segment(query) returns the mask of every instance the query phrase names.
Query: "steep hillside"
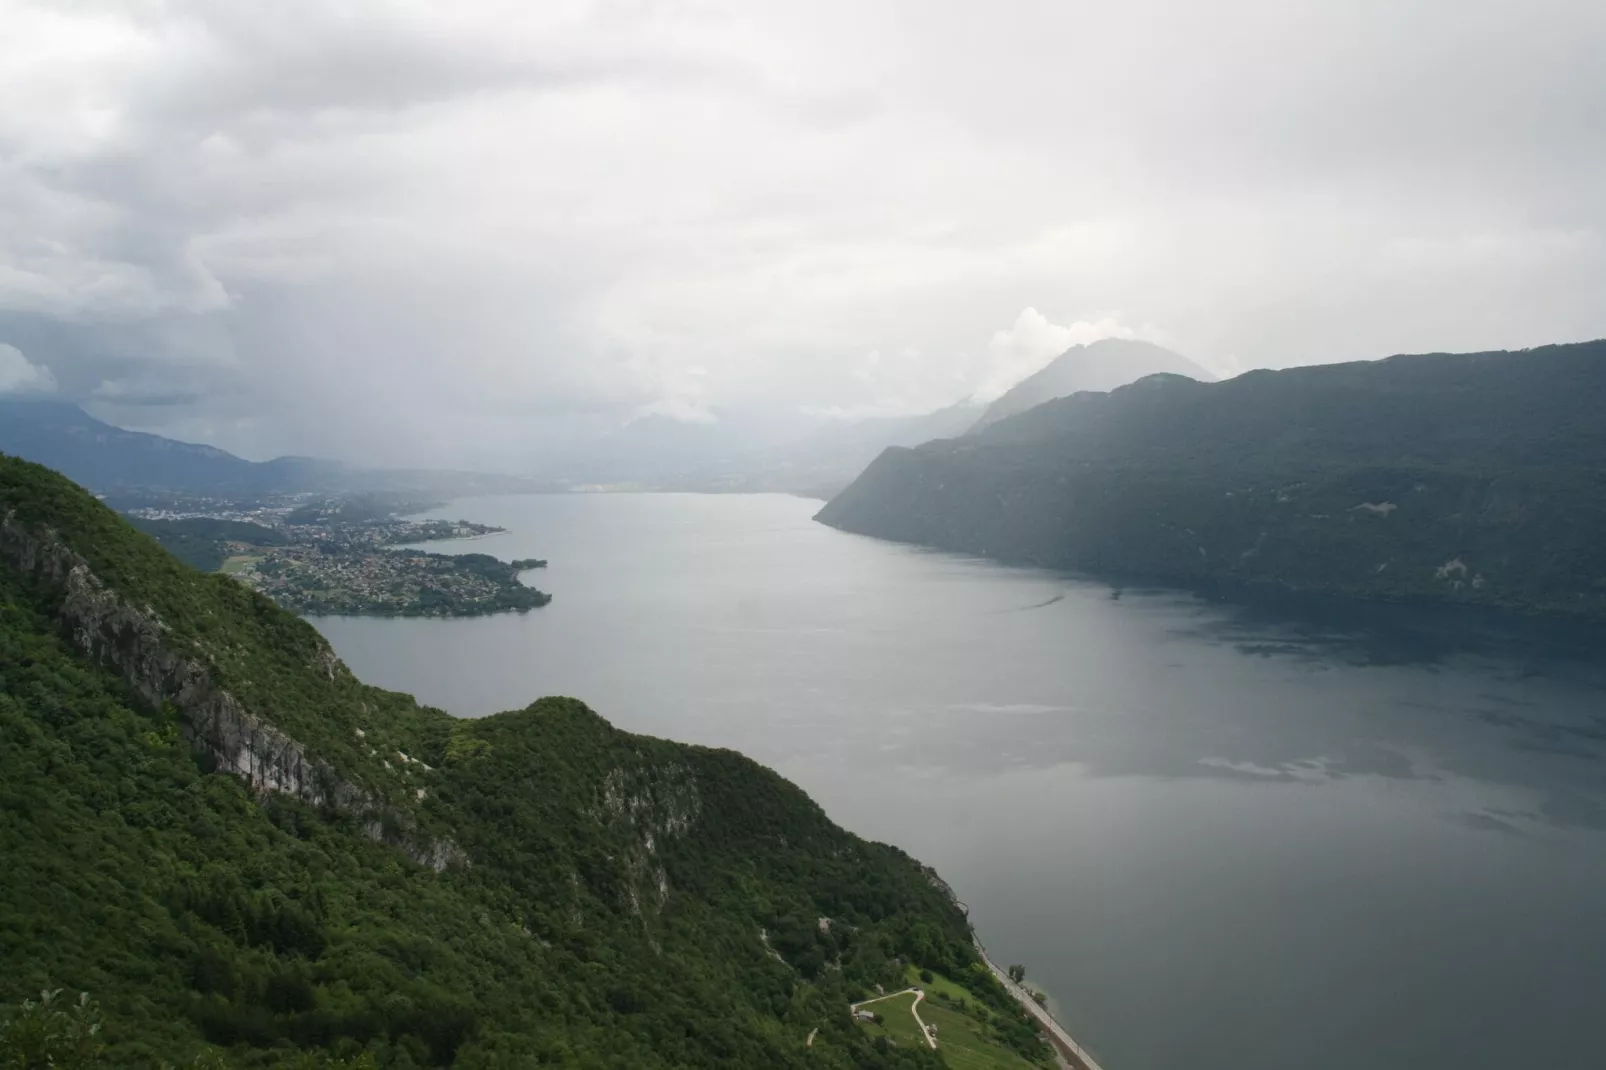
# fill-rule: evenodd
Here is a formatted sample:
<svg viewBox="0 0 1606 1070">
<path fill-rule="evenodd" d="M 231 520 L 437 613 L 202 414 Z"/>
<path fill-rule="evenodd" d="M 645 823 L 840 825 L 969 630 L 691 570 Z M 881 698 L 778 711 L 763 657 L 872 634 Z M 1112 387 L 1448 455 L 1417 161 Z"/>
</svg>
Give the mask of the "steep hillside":
<svg viewBox="0 0 1606 1070">
<path fill-rule="evenodd" d="M 1073 347 L 993 401 L 970 429 L 978 431 L 1046 402 L 1084 391 L 1110 391 L 1152 374 L 1176 374 L 1200 381 L 1210 381 L 1215 378 L 1203 368 L 1186 358 L 1152 343 L 1126 339 L 1106 339 Z"/>
<path fill-rule="evenodd" d="M 1594 616 L 1606 610 L 1606 341 L 1517 352 L 1396 357 L 1381 361 L 1251 373 L 1223 383 L 1205 384 L 1176 376 L 1154 376 L 1108 394 L 1081 394 L 1038 407 L 966 439 L 888 452 L 819 514 L 820 521 L 847 530 L 1016 561 L 1181 583 L 1210 583 L 1492 605 Z"/>
<path fill-rule="evenodd" d="M 919 1049 L 879 1049 L 849 1022 L 844 1006 L 876 984 L 900 981 L 908 960 L 984 982 L 964 918 L 937 877 L 892 847 L 864 842 L 838 828 L 794 786 L 737 754 L 623 734 L 573 699 L 544 699 L 524 710 L 466 722 L 356 681 L 313 628 L 225 577 L 191 571 L 65 479 L 36 465 L 0 457 L 0 913 L 0 1002 L 11 1006 L 49 986 L 91 992 L 104 1016 L 105 1065 L 322 1066 L 359 1055 L 382 1067 L 940 1066 L 940 1056 Z"/>
</svg>

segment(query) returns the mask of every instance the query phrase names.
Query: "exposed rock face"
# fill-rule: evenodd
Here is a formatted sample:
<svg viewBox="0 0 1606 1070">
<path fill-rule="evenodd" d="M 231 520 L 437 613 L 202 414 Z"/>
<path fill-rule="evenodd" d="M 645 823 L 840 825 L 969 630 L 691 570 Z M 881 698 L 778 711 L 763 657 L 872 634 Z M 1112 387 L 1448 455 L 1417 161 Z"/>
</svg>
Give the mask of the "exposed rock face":
<svg viewBox="0 0 1606 1070">
<path fill-rule="evenodd" d="M 387 827 L 410 827 L 396 815 L 379 813 L 373 797 L 309 755 L 299 743 L 248 709 L 215 682 L 208 667 L 199 658 L 174 651 L 166 636 L 169 630 L 153 611 L 129 606 L 91 571 L 89 564 L 46 528 L 29 529 L 10 511 L 0 518 L 0 559 L 62 593 L 58 617 L 72 642 L 91 659 L 115 671 L 152 707 L 172 706 L 184 716 L 186 737 L 220 769 L 240 776 L 258 796 L 285 794 L 313 806 L 368 817 L 364 824 L 372 839 L 395 843 L 417 862 L 439 870 L 468 861 L 461 849 L 445 840 L 418 844 L 387 832 Z M 331 650 L 323 667 L 332 680 L 340 667 Z"/>
<path fill-rule="evenodd" d="M 687 832 L 702 806 L 692 771 L 684 766 L 658 766 L 628 770 L 618 767 L 605 776 L 602 788 L 602 811 L 615 818 L 625 818 L 636 828 L 650 848 L 655 837 L 674 836 Z"/>
<path fill-rule="evenodd" d="M 363 793 L 308 756 L 299 744 L 243 707 L 230 693 L 218 687 L 200 661 L 176 654 L 164 645 L 166 628 L 153 612 L 127 606 L 93 574 L 87 563 L 47 531 L 27 532 L 11 513 L 0 522 L 0 556 L 63 592 L 59 616 L 73 643 L 94 661 L 114 669 L 152 707 L 170 704 L 185 714 L 187 736 L 222 769 L 239 775 L 259 794 L 288 794 L 314 806 L 346 810 L 362 810 L 368 801 Z"/>
<path fill-rule="evenodd" d="M 407 841 L 399 844 L 404 853 L 417 864 L 427 866 L 439 872 L 449 868 L 470 866 L 471 862 L 467 853 L 449 839 L 432 839 L 425 841 Z M 377 840 L 383 836 L 376 836 Z"/>
<path fill-rule="evenodd" d="M 641 767 L 634 769 L 615 768 L 607 774 L 601 786 L 601 800 L 596 815 L 598 821 L 626 826 L 633 842 L 624 861 L 631 910 L 641 915 L 644 892 L 649 893 L 659 909 L 666 903 L 670 892 L 667 874 L 657 854 L 660 843 L 688 833 L 702 806 L 693 773 L 683 765 Z"/>
</svg>

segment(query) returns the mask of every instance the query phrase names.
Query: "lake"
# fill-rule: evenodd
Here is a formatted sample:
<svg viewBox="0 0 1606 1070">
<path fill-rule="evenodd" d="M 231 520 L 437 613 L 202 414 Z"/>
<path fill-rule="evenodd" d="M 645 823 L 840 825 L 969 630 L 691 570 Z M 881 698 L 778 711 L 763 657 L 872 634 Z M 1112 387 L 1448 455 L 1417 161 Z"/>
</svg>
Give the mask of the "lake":
<svg viewBox="0 0 1606 1070">
<path fill-rule="evenodd" d="M 359 676 L 468 717 L 521 706 L 546 693 L 579 696 L 623 729 L 741 750 L 797 782 L 849 830 L 899 845 L 939 870 L 956 890 L 995 960 L 1019 963 L 1055 996 L 1062 1022 L 1112 1070 L 1439 1070 L 1518 1066 L 1562 1070 L 1606 1067 L 1606 668 L 1587 645 L 1554 643 L 1478 618 L 1473 634 L 1455 620 L 1372 609 L 1300 615 L 1234 608 L 1177 592 L 1118 590 L 1088 579 L 995 564 L 842 534 L 810 522 L 818 503 L 784 496 L 648 495 L 509 496 L 458 501 L 431 515 L 501 525 L 509 532 L 442 549 L 550 559 L 550 569 L 526 577 L 555 599 L 532 613 L 453 621 L 325 618 L 314 621 Z"/>
</svg>

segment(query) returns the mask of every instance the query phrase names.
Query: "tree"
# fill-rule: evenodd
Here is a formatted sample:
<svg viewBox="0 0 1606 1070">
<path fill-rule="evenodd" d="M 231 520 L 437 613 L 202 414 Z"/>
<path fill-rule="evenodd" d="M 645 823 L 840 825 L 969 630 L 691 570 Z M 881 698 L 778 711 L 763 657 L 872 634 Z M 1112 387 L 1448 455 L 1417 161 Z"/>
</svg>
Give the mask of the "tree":
<svg viewBox="0 0 1606 1070">
<path fill-rule="evenodd" d="M 4 1070 L 78 1070 L 96 1063 L 103 1048 L 99 1038 L 101 1024 L 98 1007 L 82 992 L 76 1002 L 63 1007 L 56 1001 L 61 989 L 42 991 L 39 1001 L 25 1000 L 17 1013 L 6 1022 L 0 1033 L 0 1067 Z"/>
<path fill-rule="evenodd" d="M 935 977 L 929 969 L 922 969 L 919 973 L 919 977 L 922 982 L 926 984 L 932 983 Z"/>
<path fill-rule="evenodd" d="M 1020 964 L 1013 964 L 1008 967 L 1007 972 L 1010 979 L 1018 984 L 1024 981 L 1026 971 L 1024 965 Z"/>
</svg>

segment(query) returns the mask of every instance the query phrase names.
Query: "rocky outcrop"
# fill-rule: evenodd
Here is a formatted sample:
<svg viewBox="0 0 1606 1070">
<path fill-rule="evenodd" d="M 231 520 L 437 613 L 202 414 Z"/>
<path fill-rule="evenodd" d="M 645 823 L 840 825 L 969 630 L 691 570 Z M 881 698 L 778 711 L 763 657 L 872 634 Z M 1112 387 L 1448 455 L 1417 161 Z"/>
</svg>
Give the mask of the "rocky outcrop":
<svg viewBox="0 0 1606 1070">
<path fill-rule="evenodd" d="M 642 914 L 644 900 L 660 910 L 667 901 L 670 890 L 666 871 L 657 853 L 662 842 L 688 833 L 703 806 L 693 773 L 684 765 L 656 765 L 632 769 L 614 768 L 604 777 L 595 816 L 602 823 L 624 826 L 632 843 L 624 859 L 629 905 L 634 914 Z"/>
<path fill-rule="evenodd" d="M 415 841 L 405 833 L 390 830 L 412 828 L 411 820 L 380 805 L 369 793 L 340 776 L 331 766 L 309 755 L 302 745 L 249 709 L 216 682 L 200 652 L 176 650 L 168 627 L 152 609 L 131 606 L 97 577 L 86 562 L 47 528 L 26 526 L 12 511 L 0 518 L 0 559 L 61 594 L 57 617 L 73 644 L 93 661 L 114 670 L 152 708 L 173 707 L 182 715 L 186 737 L 220 770 L 240 776 L 257 796 L 287 795 L 309 805 L 361 817 L 372 839 L 394 843 L 419 863 L 438 870 L 467 863 L 466 855 L 450 841 Z M 332 679 L 345 669 L 329 650 L 318 667 Z"/>
<path fill-rule="evenodd" d="M 464 850 L 452 841 L 445 839 L 403 841 L 398 845 L 407 856 L 417 864 L 430 867 L 438 872 L 451 868 L 467 868 L 470 864 L 470 858 Z"/>
<path fill-rule="evenodd" d="M 11 513 L 0 520 L 0 557 L 62 592 L 58 615 L 72 642 L 93 661 L 113 669 L 152 707 L 171 705 L 183 713 L 188 737 L 221 769 L 242 777 L 256 794 L 288 794 L 310 805 L 349 811 L 366 809 L 366 795 L 307 754 L 297 742 L 243 707 L 234 696 L 217 685 L 200 659 L 171 650 L 166 627 L 153 610 L 131 607 L 96 577 L 87 563 L 47 530 L 28 531 Z"/>
</svg>

